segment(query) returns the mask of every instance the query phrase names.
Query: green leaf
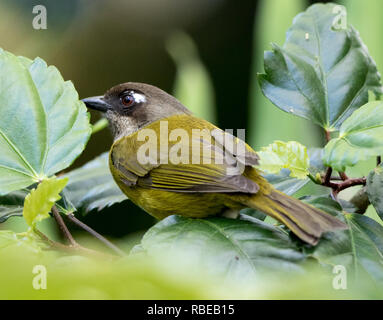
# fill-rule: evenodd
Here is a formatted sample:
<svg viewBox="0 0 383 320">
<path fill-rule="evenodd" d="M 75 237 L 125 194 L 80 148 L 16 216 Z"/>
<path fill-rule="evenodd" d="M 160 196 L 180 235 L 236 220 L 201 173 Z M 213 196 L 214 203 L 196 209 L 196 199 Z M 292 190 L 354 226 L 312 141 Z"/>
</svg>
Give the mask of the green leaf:
<svg viewBox="0 0 383 320">
<path fill-rule="evenodd" d="M 343 210 L 344 211 L 348 213 L 359 213 L 363 214 L 365 213 L 365 209 L 363 212 L 360 212 L 361 209 L 360 209 L 353 203 L 349 201 L 342 199 L 338 199 L 338 201 L 341 206 Z"/>
<path fill-rule="evenodd" d="M 1 230 L 0 233 L 0 249 L 4 248 L 10 245 L 18 242 L 18 239 L 17 234 L 10 230 Z"/>
<path fill-rule="evenodd" d="M 115 182 L 110 172 L 108 162 L 108 153 L 106 152 L 83 166 L 70 172 L 65 176 L 69 178 L 69 182 L 64 191 L 65 195 L 69 200 L 77 209 L 81 209 L 87 212 L 94 209 L 101 210 L 106 207 L 119 202 L 126 200 L 127 198 L 121 191 Z"/>
<path fill-rule="evenodd" d="M 383 102 L 379 101 L 373 101 L 366 104 L 357 110 L 344 122 L 340 128 L 339 137 L 332 140 L 326 145 L 323 160 L 327 166 L 332 166 L 335 170 L 344 171 L 346 167 L 354 166 L 360 161 L 365 160 L 378 155 L 383 154 Z"/>
<path fill-rule="evenodd" d="M 264 60 L 263 57 L 265 48 L 268 48 L 271 42 L 283 43 L 285 36 L 285 32 L 289 27 L 295 15 L 307 7 L 307 1 L 303 0 L 287 0 L 269 1 L 263 0 L 256 6 L 254 24 L 252 31 L 253 35 L 253 45 L 252 62 L 250 67 L 251 71 L 249 116 L 247 123 L 249 129 L 246 133 L 249 143 L 252 147 L 257 149 L 283 137 L 284 141 L 298 141 L 306 146 L 315 145 L 319 145 L 321 141 L 314 124 L 302 118 L 296 117 L 292 117 L 280 109 L 275 107 L 270 100 L 269 100 L 257 90 L 258 84 L 257 74 L 263 71 Z M 265 119 L 272 119 L 273 124 L 271 126 L 269 121 L 265 121 Z"/>
<path fill-rule="evenodd" d="M 9 218 L 13 216 L 22 216 L 23 206 L 24 200 L 27 194 L 28 194 L 28 190 L 18 190 L 13 192 L 12 192 L 0 197 L 0 223 L 4 222 Z"/>
<path fill-rule="evenodd" d="M 159 222 L 148 231 L 143 238 L 141 244 L 142 249 L 149 255 L 160 255 L 163 260 L 165 256 L 182 257 L 202 268 L 206 268 L 216 275 L 221 275 L 228 278 L 246 276 L 246 278 L 255 276 L 264 271 L 303 271 L 300 263 L 305 257 L 293 244 L 286 233 L 279 228 L 248 216 L 243 216 L 244 220 L 236 220 L 219 218 L 199 219 L 192 219 L 179 216 L 170 216 Z"/>
<path fill-rule="evenodd" d="M 310 172 L 314 174 L 322 172 L 326 170 L 326 168 L 323 162 L 323 157 L 324 149 L 320 148 L 310 148 L 308 151 L 309 156 L 310 160 Z"/>
<path fill-rule="evenodd" d="M 315 4 L 302 13 L 295 17 L 292 27 L 287 32 L 285 44 L 281 47 L 273 44 L 273 51 L 265 52 L 264 59 L 265 74 L 259 74 L 259 82 L 265 96 L 281 109 L 287 112 L 306 118 L 328 130 L 336 129 L 358 108 L 368 102 L 368 90 L 372 91 L 379 96 L 383 91 L 380 81 L 380 77 L 375 64 L 358 34 L 351 26 L 340 27 L 338 23 L 340 16 L 335 4 Z"/>
<path fill-rule="evenodd" d="M 114 204 L 128 199 L 121 191 L 115 182 L 109 170 L 108 159 L 108 153 L 106 152 L 79 168 L 71 171 L 63 176 L 68 178 L 68 183 L 61 194 L 62 198 L 56 204 L 59 210 L 64 214 L 78 210 L 85 213 L 95 209 L 99 211 Z M 2 213 L 6 214 L 6 211 L 18 206 L 23 206 L 24 200 L 29 191 L 19 190 L 10 193 L 4 196 L 0 196 L 0 221 L 2 223 Z M 1 209 L 2 205 L 5 209 Z"/>
<path fill-rule="evenodd" d="M 367 189 L 366 190 L 369 200 L 376 210 L 377 213 L 382 220 L 383 220 L 383 167 L 381 164 L 380 166 L 371 171 L 368 176 L 366 185 Z"/>
<path fill-rule="evenodd" d="M 23 208 L 22 206 L 14 205 L 0 205 L 0 223 L 2 223 L 6 221 L 9 218 L 13 216 L 22 216 L 23 214 Z"/>
<path fill-rule="evenodd" d="M 383 227 L 378 223 L 369 217 L 354 213 L 346 214 L 342 214 L 342 208 L 339 203 L 328 197 L 319 196 L 315 197 L 307 197 L 303 199 L 306 202 L 340 219 L 349 225 L 349 229 L 340 231 L 325 233 L 317 246 L 311 248 L 311 255 L 322 263 L 330 265 L 343 265 L 349 274 L 354 276 L 355 281 L 360 277 L 365 276 L 373 282 L 378 282 L 381 286 L 383 283 Z"/>
<path fill-rule="evenodd" d="M 23 215 L 26 221 L 29 226 L 34 227 L 36 223 L 44 219 L 49 217 L 49 213 L 53 205 L 61 198 L 59 194 L 63 189 L 68 182 L 68 178 L 61 179 L 51 178 L 42 181 L 37 187 L 36 189 L 32 189 L 29 195 L 25 199 L 24 204 Z"/>
<path fill-rule="evenodd" d="M 335 201 L 329 197 L 331 196 L 326 196 L 320 195 L 322 196 L 306 196 L 299 199 L 303 201 L 336 217 L 342 217 L 342 208 L 340 204 L 336 201 Z"/>
<path fill-rule="evenodd" d="M 313 256 L 323 263 L 333 265 L 343 265 L 349 274 L 353 275 L 354 280 L 366 275 L 374 285 L 383 286 L 383 227 L 378 223 L 369 217 L 354 213 L 348 214 L 342 219 L 349 225 L 349 230 L 339 231 L 335 233 L 329 233 L 320 241 L 313 254 Z"/>
<path fill-rule="evenodd" d="M 48 249 L 48 244 L 44 243 L 37 238 L 36 238 L 34 234 L 29 232 L 21 234 L 16 233 L 10 230 L 0 230 L 0 247 L 2 255 L 6 253 L 3 249 L 9 249 L 14 254 L 16 249 L 23 250 L 22 254 L 29 252 L 37 253 L 41 253 L 41 249 Z"/>
<path fill-rule="evenodd" d="M 5 194 L 15 190 L 21 189 L 52 175 L 70 165 L 83 150 L 90 134 L 89 116 L 83 103 L 78 99 L 78 95 L 72 83 L 63 80 L 58 70 L 52 66 L 48 67 L 42 59 L 37 58 L 33 61 L 23 57 L 19 57 L 0 49 L 0 154 L 0 194 Z"/>
<path fill-rule="evenodd" d="M 307 179 L 300 179 L 294 178 L 290 176 L 291 171 L 287 169 L 283 169 L 277 174 L 267 174 L 263 176 L 278 190 L 288 195 L 293 195 L 309 182 L 309 180 Z"/>
<path fill-rule="evenodd" d="M 289 168 L 291 177 L 295 177 L 301 179 L 305 179 L 308 174 L 308 169 L 310 164 L 309 159 L 306 148 L 302 145 L 295 141 L 291 141 L 286 143 L 281 141 L 276 141 L 265 148 L 264 146 L 258 153 L 259 157 L 260 157 L 259 166 L 260 169 L 269 173 L 279 173 L 282 168 Z"/>
</svg>

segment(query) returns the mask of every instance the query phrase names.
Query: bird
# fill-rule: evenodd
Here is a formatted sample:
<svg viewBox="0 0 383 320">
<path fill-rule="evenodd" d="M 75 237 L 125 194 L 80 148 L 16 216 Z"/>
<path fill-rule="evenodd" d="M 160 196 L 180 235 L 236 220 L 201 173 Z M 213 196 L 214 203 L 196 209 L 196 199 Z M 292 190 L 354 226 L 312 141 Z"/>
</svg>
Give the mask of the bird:
<svg viewBox="0 0 383 320">
<path fill-rule="evenodd" d="M 108 120 L 113 136 L 113 142 L 109 154 L 109 167 L 115 181 L 124 194 L 134 203 L 151 215 L 160 220 L 175 214 L 190 218 L 204 218 L 214 216 L 219 216 L 235 218 L 240 210 L 246 208 L 253 208 L 261 211 L 282 223 L 299 238 L 310 245 L 316 245 L 324 232 L 347 229 L 347 225 L 335 217 L 312 206 L 277 190 L 267 181 L 258 167 L 259 158 L 256 152 L 241 139 L 192 114 L 183 104 L 170 94 L 154 86 L 143 83 L 128 82 L 114 86 L 103 95 L 81 99 L 88 108 L 100 111 Z"/>
</svg>

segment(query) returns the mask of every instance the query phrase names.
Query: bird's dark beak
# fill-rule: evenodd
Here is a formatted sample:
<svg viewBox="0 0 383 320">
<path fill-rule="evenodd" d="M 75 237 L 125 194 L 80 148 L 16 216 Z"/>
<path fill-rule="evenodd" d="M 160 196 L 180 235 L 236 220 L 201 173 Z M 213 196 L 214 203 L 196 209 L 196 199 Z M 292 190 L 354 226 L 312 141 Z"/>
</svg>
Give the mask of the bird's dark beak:
<svg viewBox="0 0 383 320">
<path fill-rule="evenodd" d="M 88 108 L 96 110 L 101 112 L 105 112 L 110 109 L 111 109 L 111 107 L 108 103 L 104 101 L 103 96 L 94 96 L 96 97 L 91 97 L 83 99 L 82 100 Z"/>
</svg>

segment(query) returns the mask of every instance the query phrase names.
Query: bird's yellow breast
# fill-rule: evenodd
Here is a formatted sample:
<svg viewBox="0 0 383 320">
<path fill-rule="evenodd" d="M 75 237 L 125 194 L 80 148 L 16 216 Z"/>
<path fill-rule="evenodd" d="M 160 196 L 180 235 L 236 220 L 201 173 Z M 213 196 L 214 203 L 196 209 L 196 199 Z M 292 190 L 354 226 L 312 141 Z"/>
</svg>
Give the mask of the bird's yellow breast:
<svg viewBox="0 0 383 320">
<path fill-rule="evenodd" d="M 170 215 L 177 214 L 187 217 L 196 218 L 204 218 L 210 216 L 217 215 L 225 211 L 226 209 L 236 207 L 241 208 L 244 207 L 230 200 L 225 194 L 209 193 L 181 193 L 137 187 L 127 187 L 119 182 L 120 189 L 121 188 L 131 201 L 153 216 L 158 219 L 162 219 Z"/>
</svg>

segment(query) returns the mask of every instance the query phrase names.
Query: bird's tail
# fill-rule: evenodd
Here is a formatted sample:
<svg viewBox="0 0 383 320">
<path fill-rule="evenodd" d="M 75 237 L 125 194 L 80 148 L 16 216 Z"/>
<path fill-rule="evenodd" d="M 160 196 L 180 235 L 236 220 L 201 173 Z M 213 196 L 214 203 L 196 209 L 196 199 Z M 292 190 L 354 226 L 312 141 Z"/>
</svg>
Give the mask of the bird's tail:
<svg viewBox="0 0 383 320">
<path fill-rule="evenodd" d="M 347 229 L 347 225 L 334 217 L 314 207 L 304 203 L 277 190 L 272 189 L 265 194 L 261 191 L 245 200 L 247 206 L 261 211 L 269 215 L 284 224 L 295 234 L 304 241 L 313 245 L 316 245 L 323 232 L 345 229 Z"/>
</svg>

